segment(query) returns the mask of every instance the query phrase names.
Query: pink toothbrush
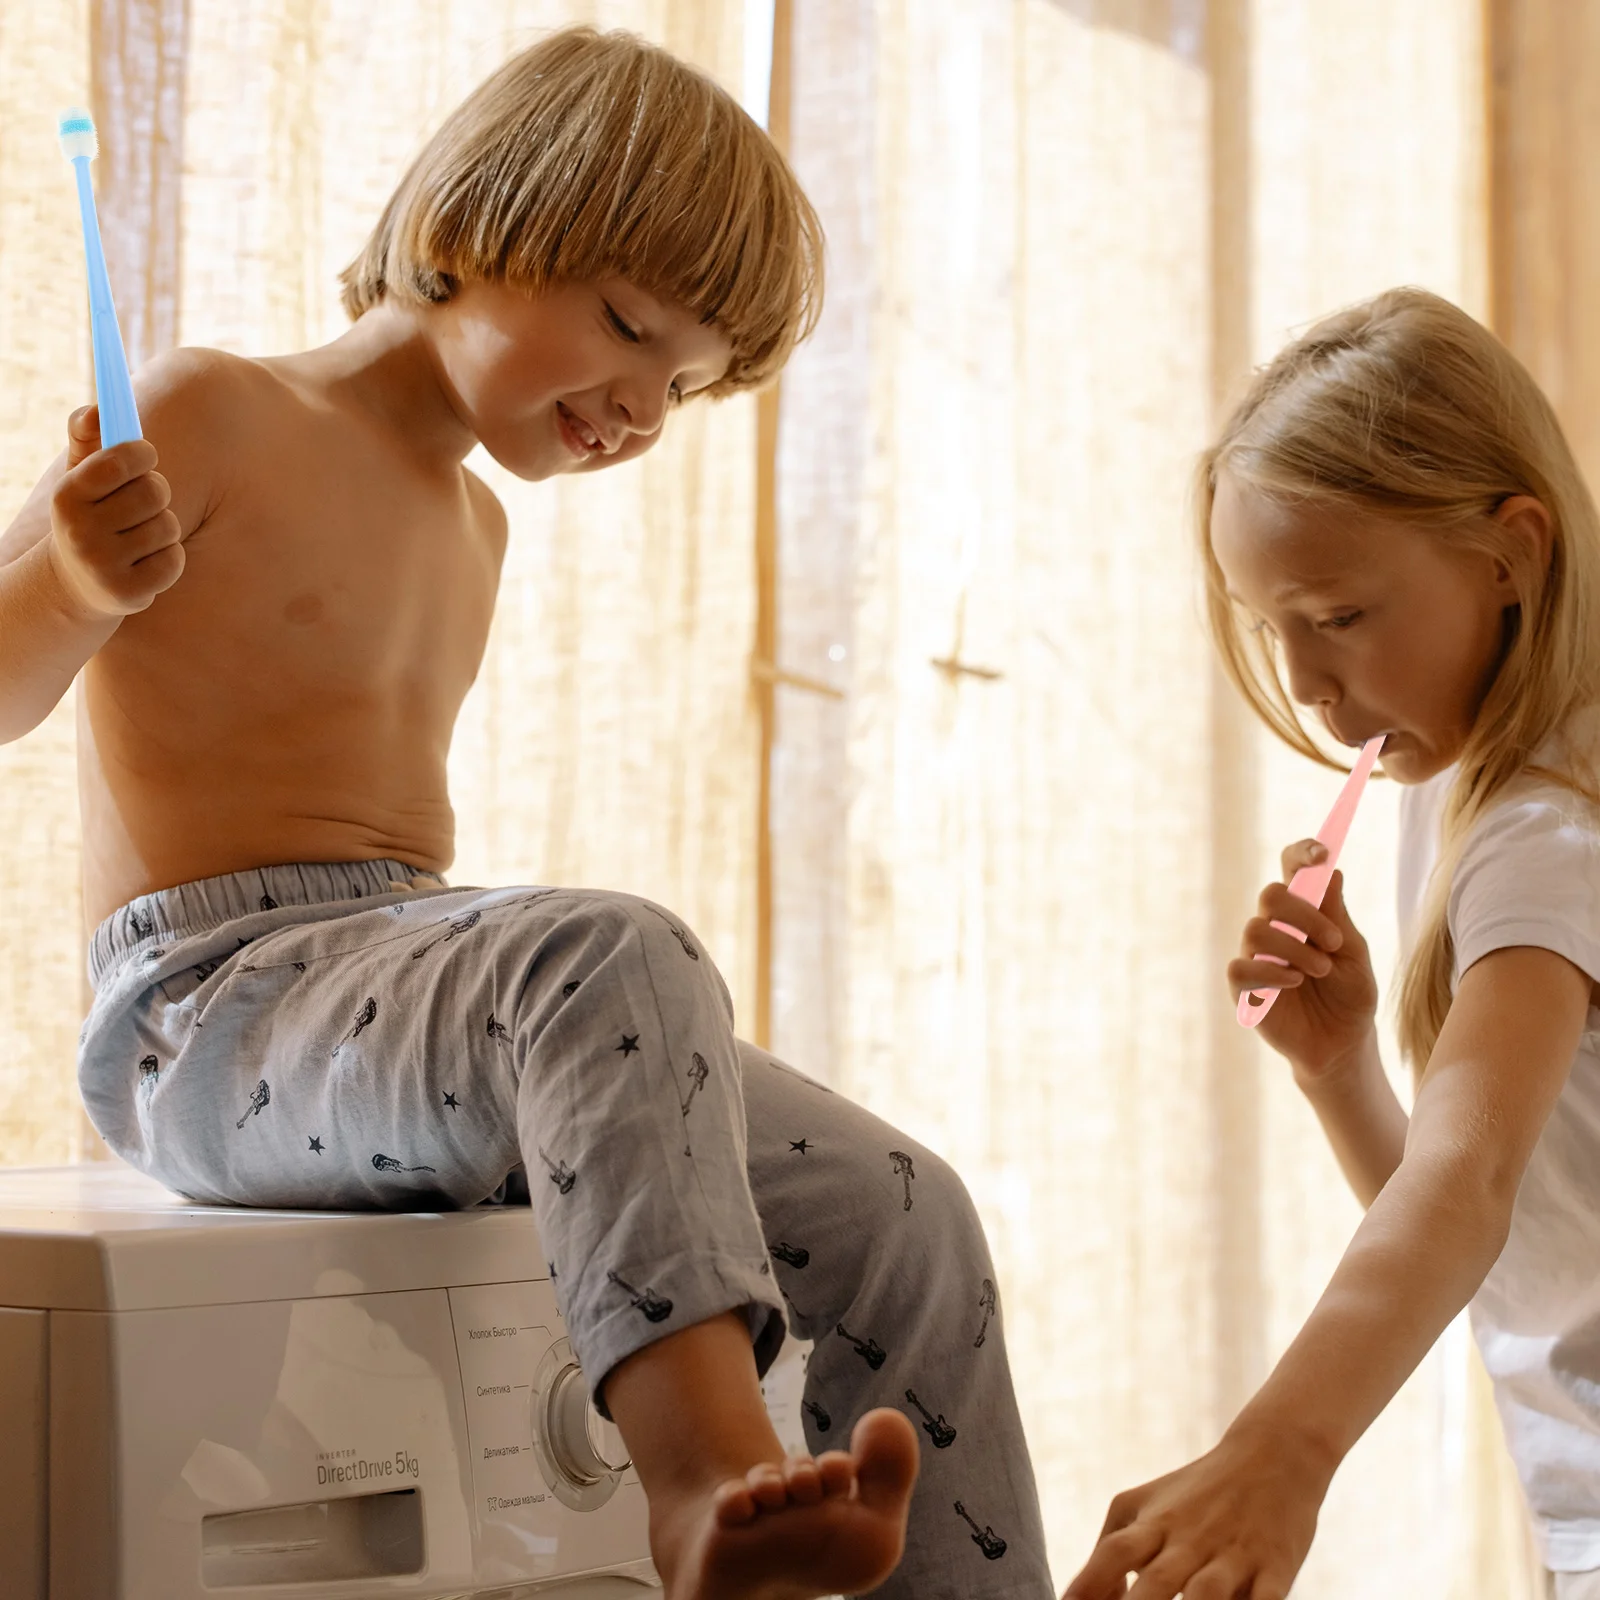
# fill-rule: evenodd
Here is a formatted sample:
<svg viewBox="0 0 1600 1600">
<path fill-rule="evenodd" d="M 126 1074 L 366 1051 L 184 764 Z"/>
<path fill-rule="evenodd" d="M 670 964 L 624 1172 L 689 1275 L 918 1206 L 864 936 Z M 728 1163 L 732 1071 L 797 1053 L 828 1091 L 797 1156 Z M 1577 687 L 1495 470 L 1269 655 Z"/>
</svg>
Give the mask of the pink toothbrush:
<svg viewBox="0 0 1600 1600">
<path fill-rule="evenodd" d="M 1288 885 L 1290 893 L 1320 908 L 1365 786 L 1387 736 L 1381 734 L 1366 742 L 1336 801 L 1316 837 L 1328 852 L 1324 862 L 1298 870 Z M 1236 1016 L 1241 1027 L 1255 1027 L 1267 1015 L 1282 990 L 1247 990 L 1240 994 Z M 1307 936 L 1300 930 L 1275 920 L 1271 925 L 1305 943 Z M 1284 966 L 1289 964 L 1276 956 L 1261 952 L 1257 959 Z"/>
</svg>

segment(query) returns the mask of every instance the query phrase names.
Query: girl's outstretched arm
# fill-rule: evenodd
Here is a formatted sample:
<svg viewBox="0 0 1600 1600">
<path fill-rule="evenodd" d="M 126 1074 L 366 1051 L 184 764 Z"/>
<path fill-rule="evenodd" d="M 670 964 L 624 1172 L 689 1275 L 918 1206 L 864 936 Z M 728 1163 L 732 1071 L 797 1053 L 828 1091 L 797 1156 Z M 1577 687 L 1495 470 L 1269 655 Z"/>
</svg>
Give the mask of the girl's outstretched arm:
<svg viewBox="0 0 1600 1600">
<path fill-rule="evenodd" d="M 1272 1375 L 1211 1452 L 1180 1471 L 1116 1498 L 1092 1558 L 1066 1591 L 1066 1600 L 1104 1600 L 1123 1595 L 1126 1574 L 1139 1572 L 1127 1600 L 1223 1600 L 1283 1600 L 1309 1549 L 1318 1509 L 1338 1465 L 1479 1286 L 1504 1246 L 1518 1188 L 1530 1155 L 1567 1078 L 1586 1019 L 1592 980 L 1564 958 L 1542 949 L 1516 946 L 1487 955 L 1464 975 L 1420 1087 L 1399 1166 L 1370 1208 L 1320 1302 Z"/>
</svg>

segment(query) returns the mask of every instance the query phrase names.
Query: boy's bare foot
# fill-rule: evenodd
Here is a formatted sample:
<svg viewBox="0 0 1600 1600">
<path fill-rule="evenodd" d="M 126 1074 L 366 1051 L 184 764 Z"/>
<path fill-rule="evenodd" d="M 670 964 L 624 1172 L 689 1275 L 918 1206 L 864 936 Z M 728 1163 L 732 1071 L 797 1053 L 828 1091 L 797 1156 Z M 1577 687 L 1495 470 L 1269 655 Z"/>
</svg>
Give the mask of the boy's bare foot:
<svg viewBox="0 0 1600 1600">
<path fill-rule="evenodd" d="M 652 1502 L 652 1544 L 668 1600 L 812 1600 L 818 1596 L 871 1591 L 887 1578 L 901 1558 L 911 1489 L 918 1471 L 918 1448 L 912 1424 L 898 1412 L 881 1408 L 865 1415 L 853 1430 L 850 1450 L 757 1465 L 742 1478 L 720 1484 L 710 1494 L 689 1495 L 676 1506 Z"/>
</svg>

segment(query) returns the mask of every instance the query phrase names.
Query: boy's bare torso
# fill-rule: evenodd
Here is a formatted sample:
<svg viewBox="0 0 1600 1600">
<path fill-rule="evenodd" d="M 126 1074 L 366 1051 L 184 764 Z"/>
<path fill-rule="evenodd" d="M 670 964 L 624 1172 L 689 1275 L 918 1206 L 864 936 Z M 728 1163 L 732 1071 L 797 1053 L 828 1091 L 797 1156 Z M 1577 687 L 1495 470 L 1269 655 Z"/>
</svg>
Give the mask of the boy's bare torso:
<svg viewBox="0 0 1600 1600">
<path fill-rule="evenodd" d="M 454 830 L 445 769 L 452 728 L 482 659 L 506 544 L 506 516 L 496 497 L 461 463 L 477 444 L 523 481 L 615 466 L 653 447 L 674 404 L 723 380 L 734 350 L 723 329 L 614 276 L 527 289 L 499 282 L 462 282 L 443 304 L 379 303 L 328 346 L 262 361 L 194 348 L 171 351 L 142 368 L 135 384 L 144 438 L 102 452 L 91 415 L 68 418 L 68 444 L 0 538 L 0 743 L 35 728 L 78 677 L 85 917 L 92 925 L 141 893 L 264 865 L 388 858 L 438 872 L 451 862 Z"/>
<path fill-rule="evenodd" d="M 127 617 L 85 668 L 78 712 L 85 908 L 90 925 L 144 891 L 259 865 L 388 857 L 440 871 L 452 860 L 454 821 L 446 783 L 446 758 L 455 717 L 482 660 L 505 544 L 504 516 L 486 486 L 463 468 L 421 468 L 398 434 L 320 381 L 315 362 L 303 357 L 258 361 L 220 355 L 229 422 L 215 432 L 210 504 L 187 542 L 183 577 L 145 611 Z"/>
</svg>

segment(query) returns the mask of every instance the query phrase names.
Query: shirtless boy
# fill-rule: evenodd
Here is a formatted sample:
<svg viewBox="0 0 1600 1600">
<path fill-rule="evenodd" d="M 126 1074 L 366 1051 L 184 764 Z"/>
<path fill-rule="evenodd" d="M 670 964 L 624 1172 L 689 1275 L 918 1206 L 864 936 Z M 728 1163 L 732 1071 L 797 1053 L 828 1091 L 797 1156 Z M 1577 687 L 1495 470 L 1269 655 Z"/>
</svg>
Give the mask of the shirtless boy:
<svg viewBox="0 0 1600 1600">
<path fill-rule="evenodd" d="M 755 386 L 774 376 L 815 315 L 821 238 L 810 207 L 768 140 L 713 83 L 635 38 L 569 29 L 511 60 L 467 100 L 426 146 L 343 281 L 353 327 L 326 347 L 263 361 L 186 348 L 154 360 L 135 379 L 145 439 L 101 451 L 94 408 L 72 414 L 67 444 L 0 541 L 0 740 L 22 737 L 81 676 L 79 754 L 93 1006 L 83 1033 L 79 1080 L 93 1121 L 116 1153 L 186 1195 L 220 1202 L 311 1207 L 459 1207 L 527 1190 L 576 1352 L 629 1447 L 650 1504 L 652 1551 L 671 1600 L 869 1591 L 919 1600 L 1048 1596 L 1041 1529 L 980 1227 L 958 1179 L 906 1137 L 734 1037 L 728 995 L 704 949 L 673 914 L 628 896 L 559 889 L 450 889 L 442 879 L 454 846 L 445 764 L 453 725 L 484 650 L 508 528 L 501 505 L 462 462 L 478 443 L 520 479 L 599 470 L 649 450 L 675 404 Z M 807 1380 L 808 1442 L 851 1447 L 786 1461 L 758 1391 L 787 1327 L 817 1341 Z M 917 1432 L 897 1407 L 910 1401 L 931 1441 L 919 1482 Z"/>
</svg>

